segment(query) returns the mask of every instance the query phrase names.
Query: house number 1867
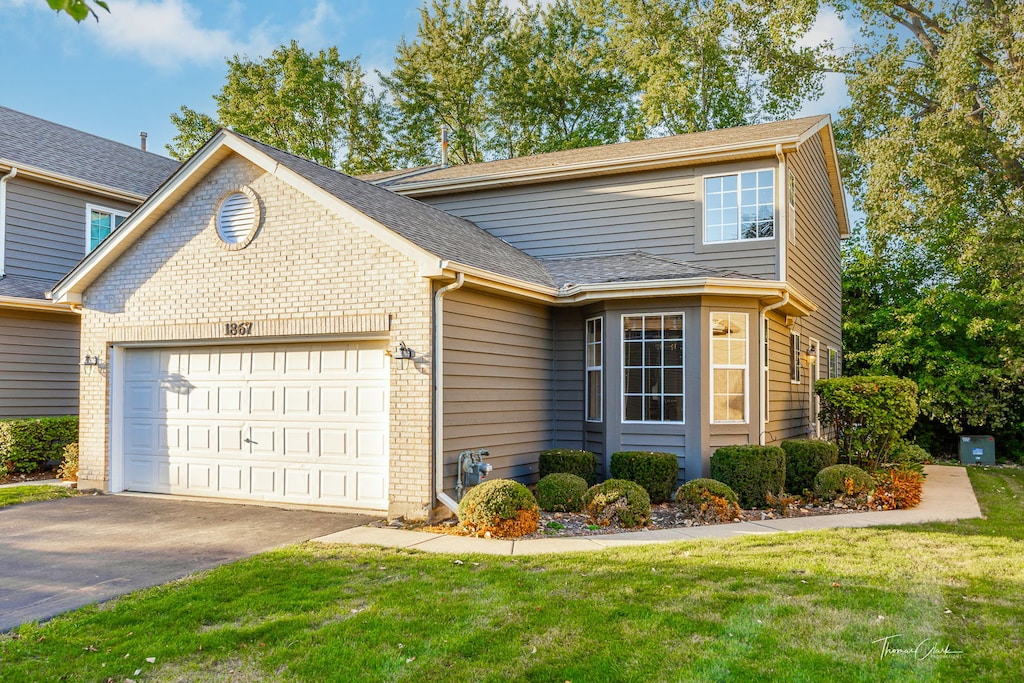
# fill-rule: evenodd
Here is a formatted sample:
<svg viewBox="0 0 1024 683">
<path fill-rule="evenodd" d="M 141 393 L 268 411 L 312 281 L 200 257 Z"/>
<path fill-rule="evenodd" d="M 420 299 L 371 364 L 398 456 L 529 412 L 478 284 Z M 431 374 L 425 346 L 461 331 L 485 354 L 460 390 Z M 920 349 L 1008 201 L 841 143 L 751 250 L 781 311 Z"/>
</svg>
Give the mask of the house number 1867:
<svg viewBox="0 0 1024 683">
<path fill-rule="evenodd" d="M 243 322 L 241 323 L 225 323 L 225 336 L 248 336 L 252 334 L 253 322 Z"/>
</svg>

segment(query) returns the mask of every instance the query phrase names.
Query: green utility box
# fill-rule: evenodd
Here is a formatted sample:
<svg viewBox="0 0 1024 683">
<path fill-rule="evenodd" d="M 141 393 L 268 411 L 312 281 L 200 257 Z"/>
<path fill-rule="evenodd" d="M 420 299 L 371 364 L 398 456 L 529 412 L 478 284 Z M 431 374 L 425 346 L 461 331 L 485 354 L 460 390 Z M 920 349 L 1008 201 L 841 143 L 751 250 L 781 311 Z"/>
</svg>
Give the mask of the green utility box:
<svg viewBox="0 0 1024 683">
<path fill-rule="evenodd" d="M 959 450 L 961 464 L 980 464 L 995 465 L 995 445 L 994 438 L 989 435 L 960 435 Z"/>
</svg>

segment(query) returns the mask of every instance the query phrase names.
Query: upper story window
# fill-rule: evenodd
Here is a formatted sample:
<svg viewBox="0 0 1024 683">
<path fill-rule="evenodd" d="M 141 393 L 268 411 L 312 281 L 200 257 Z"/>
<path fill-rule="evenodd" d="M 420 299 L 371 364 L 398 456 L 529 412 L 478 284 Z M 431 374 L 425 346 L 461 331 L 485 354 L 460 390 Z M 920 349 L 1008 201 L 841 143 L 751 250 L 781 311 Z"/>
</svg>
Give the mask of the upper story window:
<svg viewBox="0 0 1024 683">
<path fill-rule="evenodd" d="M 773 238 L 775 234 L 775 203 L 774 170 L 769 169 L 706 177 L 704 181 L 705 233 L 705 242 L 710 243 Z"/>
<path fill-rule="evenodd" d="M 683 422 L 684 386 L 683 334 L 684 326 L 683 313 L 623 315 L 623 420 L 627 422 Z"/>
<path fill-rule="evenodd" d="M 86 240 L 87 247 L 86 254 L 94 249 L 114 230 L 121 225 L 128 216 L 127 212 L 91 205 L 87 205 L 87 217 Z"/>
</svg>

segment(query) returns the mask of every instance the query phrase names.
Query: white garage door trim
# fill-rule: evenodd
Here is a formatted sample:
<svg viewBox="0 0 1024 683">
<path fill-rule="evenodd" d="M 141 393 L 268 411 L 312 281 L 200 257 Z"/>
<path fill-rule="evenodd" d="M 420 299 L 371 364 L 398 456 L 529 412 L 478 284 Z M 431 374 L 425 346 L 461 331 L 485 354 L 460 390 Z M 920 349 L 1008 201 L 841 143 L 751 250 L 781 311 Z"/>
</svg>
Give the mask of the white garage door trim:
<svg viewBox="0 0 1024 683">
<path fill-rule="evenodd" d="M 110 471 L 111 491 L 139 490 L 236 499 L 337 506 L 379 510 L 387 509 L 389 477 L 389 365 L 384 341 L 254 340 L 233 344 L 124 344 L 111 349 Z M 187 399 L 157 388 L 152 367 L 156 357 L 161 364 L 196 364 L 183 377 L 191 382 Z M 186 439 L 197 433 L 200 447 L 190 449 Z M 222 410 L 222 400 L 233 392 L 230 411 Z M 259 417 L 257 408 L 270 406 L 271 412 Z M 253 439 L 239 451 L 238 440 Z M 256 395 L 261 393 L 268 402 L 260 406 Z M 211 365 L 203 368 L 203 358 L 212 359 Z M 230 357 L 228 372 L 222 369 Z"/>
</svg>

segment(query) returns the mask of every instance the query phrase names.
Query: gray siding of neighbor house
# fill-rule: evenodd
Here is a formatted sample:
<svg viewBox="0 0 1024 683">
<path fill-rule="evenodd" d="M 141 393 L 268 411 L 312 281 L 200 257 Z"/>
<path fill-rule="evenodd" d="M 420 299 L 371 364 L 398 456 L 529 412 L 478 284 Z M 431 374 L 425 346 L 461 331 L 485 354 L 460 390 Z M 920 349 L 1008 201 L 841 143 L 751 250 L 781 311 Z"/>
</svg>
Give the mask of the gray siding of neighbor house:
<svg viewBox="0 0 1024 683">
<path fill-rule="evenodd" d="M 127 212 L 133 209 L 133 205 L 39 182 L 16 177 L 8 182 L 5 269 L 8 274 L 58 281 L 85 256 L 86 242 L 87 204 Z"/>
<path fill-rule="evenodd" d="M 538 452 L 551 447 L 554 433 L 554 346 L 551 309 L 543 306 L 493 296 L 462 288 L 444 298 L 444 403 L 443 407 L 444 489 L 454 496 L 457 458 L 460 451 L 485 447 L 491 454 L 488 460 L 495 468 L 490 478 L 513 478 L 525 483 L 536 482 Z"/>
<path fill-rule="evenodd" d="M 773 279 L 777 278 L 778 262 L 775 241 L 703 245 L 702 220 L 702 177 L 691 167 L 543 183 L 444 195 L 427 195 L 418 199 L 467 219 L 534 257 L 546 258 L 642 251 L 712 267 L 728 268 L 748 275 Z M 775 159 L 714 166 L 700 169 L 699 173 L 722 173 L 745 169 L 775 167 Z"/>
<path fill-rule="evenodd" d="M 797 318 L 791 331 L 801 335 L 801 354 L 805 355 L 811 338 L 819 341 L 818 378 L 826 378 L 828 371 L 827 348 L 842 349 L 842 298 L 840 239 L 821 141 L 816 135 L 805 142 L 796 153 L 787 158 L 790 170 L 796 177 L 796 212 L 791 225 L 795 225 L 795 234 L 787 245 L 787 278 L 798 290 L 811 298 L 818 310 L 808 316 Z M 807 437 L 809 414 L 817 411 L 810 407 L 812 374 L 807 366 L 803 365 L 800 384 L 790 382 L 790 331 L 776 322 L 772 323 L 773 344 L 770 423 L 767 427 L 770 444 L 788 438 Z"/>
<path fill-rule="evenodd" d="M 29 417 L 78 414 L 79 343 L 79 317 L 75 315 L 0 309 L 0 418 Z"/>
</svg>

